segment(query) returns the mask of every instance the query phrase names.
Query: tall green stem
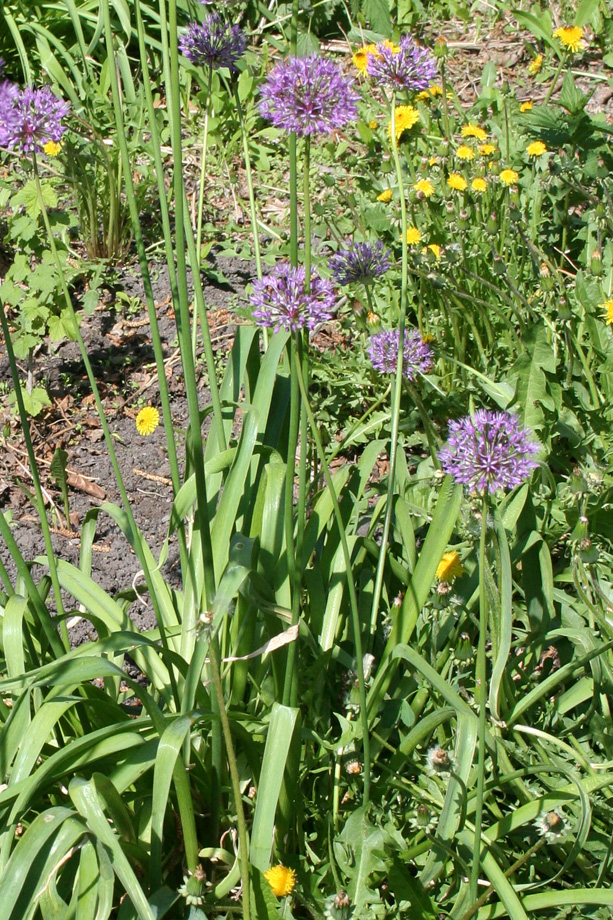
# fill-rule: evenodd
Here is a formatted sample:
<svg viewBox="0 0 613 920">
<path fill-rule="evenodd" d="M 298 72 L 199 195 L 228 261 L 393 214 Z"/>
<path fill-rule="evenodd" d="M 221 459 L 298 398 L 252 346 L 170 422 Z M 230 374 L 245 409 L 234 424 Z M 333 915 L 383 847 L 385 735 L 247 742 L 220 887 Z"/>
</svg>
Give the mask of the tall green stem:
<svg viewBox="0 0 613 920">
<path fill-rule="evenodd" d="M 391 144 L 400 198 L 401 216 L 401 244 L 402 248 L 401 279 L 401 291 L 398 324 L 398 357 L 391 404 L 390 461 L 385 512 L 371 608 L 371 629 L 376 629 L 385 567 L 393 507 L 393 501 L 400 418 L 400 409 L 402 390 L 404 349 L 403 349 L 408 289 L 407 211 L 403 177 L 395 135 L 395 96 L 391 98 Z"/>
<path fill-rule="evenodd" d="M 207 92 L 202 144 L 200 180 L 198 205 L 196 247 L 198 268 L 201 264 L 202 225 L 203 221 L 204 195 L 207 162 L 208 142 L 208 133 L 211 105 L 212 79 L 213 71 L 210 66 L 208 69 Z"/>
<path fill-rule="evenodd" d="M 350 553 L 343 520 L 338 500 L 315 419 L 308 398 L 301 362 L 298 358 L 295 363 L 297 377 L 303 404 L 305 408 L 318 456 L 328 488 L 339 533 L 347 578 L 354 640 L 360 709 L 360 718 L 363 740 L 363 765 L 364 785 L 363 800 L 365 805 L 369 802 L 371 779 L 370 739 L 368 721 L 360 616 Z M 298 333 L 294 333 L 294 346 L 298 352 Z"/>
<path fill-rule="evenodd" d="M 216 636 L 212 636 L 209 648 L 209 660 L 210 668 L 224 740 L 236 813 L 239 845 L 238 854 L 240 864 L 242 888 L 242 904 L 244 920 L 251 920 L 251 903 L 249 857 L 249 841 L 240 785 L 240 780 L 229 720 L 226 709 L 223 688 L 220 671 L 220 658 L 219 645 Z"/>
<path fill-rule="evenodd" d="M 64 611 L 56 563 L 40 480 L 37 463 L 30 430 L 28 418 L 25 408 L 18 371 L 3 303 L 0 298 L 0 320 L 14 386 L 14 390 L 28 456 L 36 498 L 36 508 L 41 524 L 55 600 L 58 615 L 62 617 L 61 625 L 62 637 L 66 650 L 70 649 L 70 644 L 64 618 Z M 34 171 L 37 188 L 40 195 L 40 186 L 36 162 L 34 160 Z"/>
<path fill-rule="evenodd" d="M 251 165 L 251 160 L 249 146 L 249 139 L 245 122 L 244 115 L 239 93 L 238 84 L 235 82 L 233 86 L 234 96 L 240 123 L 242 139 L 244 160 L 250 207 L 250 214 L 252 230 L 254 256 L 256 264 L 256 269 L 258 280 L 262 277 L 261 255 L 260 248 L 256 203 Z"/>
<path fill-rule="evenodd" d="M 482 822 L 485 785 L 485 769 L 486 747 L 485 743 L 486 725 L 487 679 L 486 666 L 486 648 L 489 613 L 486 576 L 487 556 L 487 529 L 488 507 L 487 498 L 484 494 L 481 511 L 482 515 L 479 552 L 479 633 L 475 674 L 475 700 L 479 705 L 478 722 L 478 767 L 475 810 L 475 831 L 470 883 L 471 901 L 477 901 L 478 883 L 481 861 Z"/>
<path fill-rule="evenodd" d="M 207 514 L 207 497 L 202 439 L 194 361 L 189 338 L 190 324 L 189 301 L 187 285 L 186 245 L 184 219 L 185 211 L 184 207 L 185 195 L 182 166 L 182 143 L 180 114 L 175 110 L 172 122 L 173 172 L 175 199 L 175 236 L 176 270 L 179 308 L 176 314 L 177 330 L 182 359 L 189 414 L 193 470 L 195 474 L 199 516 L 198 525 L 203 560 L 206 607 L 210 608 L 216 587 L 216 581 L 210 531 L 210 525 Z M 169 0 L 168 12 L 170 69 L 170 80 L 173 107 L 177 107 L 180 98 L 179 77 L 177 15 L 177 0 Z"/>
</svg>

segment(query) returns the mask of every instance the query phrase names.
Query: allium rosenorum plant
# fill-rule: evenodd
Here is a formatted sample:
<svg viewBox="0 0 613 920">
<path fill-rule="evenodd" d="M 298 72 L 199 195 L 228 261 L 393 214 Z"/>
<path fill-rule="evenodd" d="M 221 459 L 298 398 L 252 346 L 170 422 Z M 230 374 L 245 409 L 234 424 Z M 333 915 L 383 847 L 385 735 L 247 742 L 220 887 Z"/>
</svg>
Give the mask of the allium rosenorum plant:
<svg viewBox="0 0 613 920">
<path fill-rule="evenodd" d="M 336 60 L 288 57 L 260 80 L 262 108 L 282 173 L 305 174 L 303 203 L 293 196 L 289 248 L 281 237 L 271 254 L 274 268 L 252 282 L 249 322 L 241 322 L 223 375 L 216 377 L 198 271 L 199 252 L 185 206 L 180 68 L 196 66 L 180 53 L 176 2 L 168 2 L 167 97 L 172 113 L 172 182 L 164 162 L 153 93 L 146 94 L 147 119 L 184 375 L 189 418 L 185 439 L 178 440 L 128 149 L 119 59 L 108 0 L 102 0 L 110 89 L 158 371 L 160 414 L 150 405 L 137 419 L 134 438 L 165 434 L 172 482 L 171 522 L 158 556 L 137 525 L 87 351 L 78 337 L 122 501 L 91 509 L 82 526 L 79 565 L 46 551 L 52 591 L 21 556 L 5 513 L 0 514 L 0 534 L 18 570 L 13 582 L 0 553 L 1 640 L 6 676 L 1 680 L 0 911 L 7 917 L 196 918 L 377 917 L 521 918 L 609 906 L 610 744 L 607 731 L 611 636 L 609 617 L 608 479 L 611 251 L 600 232 L 602 275 L 570 277 L 529 214 L 560 177 L 532 162 L 518 105 L 494 95 L 496 105 L 466 113 L 432 85 L 434 61 L 407 36 L 389 46 L 386 80 L 362 71 L 362 93 Z M 311 369 L 334 365 L 334 354 L 315 355 L 321 326 L 347 333 L 346 361 L 359 368 L 363 404 L 347 429 L 325 428 L 312 407 Z M 355 120 L 386 113 L 360 181 L 350 169 L 341 177 L 355 196 L 328 225 L 310 208 L 309 157 L 333 159 L 343 143 L 361 150 Z M 123 533 L 143 570 L 143 585 L 110 598 L 90 575 L 94 530 L 106 514 Z M 211 408 L 200 403 L 194 367 L 190 274 L 207 354 Z M 368 337 L 342 302 L 361 295 L 361 285 L 372 295 L 381 319 Z M 94 626 L 98 638 L 74 649 L 57 626 L 70 621 L 73 608 Z M 396 94 L 420 113 L 410 132 L 386 131 Z M 132 602 L 152 606 L 157 627 L 142 635 L 127 616 Z M 138 19 L 142 73 L 150 90 L 148 39 Z M 180 580 L 171 583 L 165 563 L 172 550 Z M 138 681 L 119 667 L 128 654 L 139 670 Z M 584 246 L 569 226 L 565 246 Z M 34 489 L 42 518 L 46 515 L 40 483 Z M 505 185 L 504 169 L 516 171 L 519 180 Z M 606 564 L 591 560 L 597 542 Z M 543 134 L 550 161 L 556 145 Z M 407 246 L 408 215 L 415 233 Z"/>
</svg>

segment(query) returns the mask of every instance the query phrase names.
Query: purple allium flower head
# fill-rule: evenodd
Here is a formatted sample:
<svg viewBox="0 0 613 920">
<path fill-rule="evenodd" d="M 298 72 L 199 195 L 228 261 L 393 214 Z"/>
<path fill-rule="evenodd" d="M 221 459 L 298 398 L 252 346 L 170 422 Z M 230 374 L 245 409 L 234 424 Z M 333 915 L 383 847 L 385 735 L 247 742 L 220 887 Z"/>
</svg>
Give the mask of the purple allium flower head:
<svg viewBox="0 0 613 920">
<path fill-rule="evenodd" d="M 512 414 L 481 409 L 472 415 L 449 423 L 449 436 L 446 446 L 438 453 L 443 471 L 453 476 L 456 482 L 466 485 L 469 492 L 494 494 L 498 489 L 511 489 L 521 484 L 539 464 L 533 458 L 540 450 L 539 444 L 532 439 L 530 431 L 522 426 L 518 418 Z"/>
<path fill-rule="evenodd" d="M 57 98 L 48 85 L 37 89 L 27 87 L 19 92 L 16 86 L 7 82 L 0 87 L 0 146 L 18 149 L 26 154 L 41 150 L 44 144 L 50 141 L 59 142 L 66 129 L 62 122 L 70 110 L 69 104 Z"/>
<path fill-rule="evenodd" d="M 418 373 L 424 374 L 431 368 L 433 360 L 433 352 L 431 346 L 423 340 L 419 331 L 415 329 L 411 331 L 404 330 L 403 367 L 403 375 L 410 381 L 414 380 Z M 368 356 L 375 370 L 383 374 L 391 374 L 396 372 L 398 360 L 398 345 L 399 339 L 398 330 L 380 332 L 371 336 L 367 349 Z"/>
<path fill-rule="evenodd" d="M 280 262 L 275 266 L 270 274 L 254 282 L 250 301 L 253 308 L 252 315 L 256 324 L 280 330 L 295 331 L 304 328 L 312 329 L 318 324 L 326 321 L 331 318 L 335 303 L 335 294 L 331 282 L 312 273 L 308 294 L 305 289 L 305 270 L 303 266 L 294 267 L 288 262 Z"/>
<path fill-rule="evenodd" d="M 342 286 L 352 283 L 368 284 L 386 272 L 390 267 L 390 250 L 384 250 L 382 243 L 379 239 L 374 245 L 367 242 L 360 242 L 356 243 L 349 241 L 344 248 L 338 250 L 330 259 L 328 265 L 337 283 Z"/>
<path fill-rule="evenodd" d="M 330 134 L 357 117 L 357 102 L 359 97 L 352 81 L 345 76 L 334 61 L 313 55 L 304 58 L 290 57 L 277 65 L 270 73 L 261 89 L 260 111 L 263 117 L 270 121 L 278 128 L 304 136 L 317 133 Z"/>
<path fill-rule="evenodd" d="M 206 65 L 215 70 L 225 67 L 236 70 L 235 62 L 244 54 L 247 42 L 245 35 L 238 25 L 231 25 L 223 20 L 219 13 L 213 12 L 202 23 L 192 22 L 180 40 L 179 44 L 181 52 L 195 65 Z"/>
<path fill-rule="evenodd" d="M 20 93 L 19 85 L 8 80 L 0 80 L 0 132 L 3 125 L 8 119 L 8 112 L 5 116 L 6 111 L 12 106 L 14 100 Z"/>
<path fill-rule="evenodd" d="M 399 45 L 395 46 L 389 42 L 382 42 L 377 45 L 374 51 L 367 56 L 367 73 L 376 82 L 393 90 L 407 90 L 412 92 L 426 90 L 438 71 L 436 60 L 430 51 L 416 45 L 412 37 L 407 35 L 400 39 Z"/>
</svg>

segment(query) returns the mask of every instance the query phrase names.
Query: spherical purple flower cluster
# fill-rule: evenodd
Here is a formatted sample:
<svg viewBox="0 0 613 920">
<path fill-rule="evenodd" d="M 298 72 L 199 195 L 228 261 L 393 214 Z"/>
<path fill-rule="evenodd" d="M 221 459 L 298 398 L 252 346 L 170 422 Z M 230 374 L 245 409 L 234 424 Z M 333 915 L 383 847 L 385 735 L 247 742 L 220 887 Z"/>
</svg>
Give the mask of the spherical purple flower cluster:
<svg viewBox="0 0 613 920">
<path fill-rule="evenodd" d="M 312 329 L 317 325 L 330 319 L 335 305 L 335 294 L 331 282 L 312 273 L 308 294 L 305 285 L 306 275 L 304 266 L 293 267 L 289 262 L 280 262 L 275 266 L 270 274 L 254 282 L 250 301 L 253 308 L 252 315 L 256 324 L 278 330 L 296 331 L 304 328 Z"/>
<path fill-rule="evenodd" d="M 367 242 L 350 242 L 343 248 L 338 250 L 330 259 L 328 265 L 337 283 L 342 286 L 352 283 L 361 283 L 367 285 L 390 269 L 390 250 L 384 250 L 382 243 L 379 239 L 374 245 Z"/>
<path fill-rule="evenodd" d="M 410 381 L 414 380 L 417 375 L 427 373 L 431 368 L 433 361 L 433 351 L 431 346 L 423 340 L 419 331 L 415 329 L 411 331 L 404 330 L 403 365 L 403 375 Z M 395 330 L 381 332 L 371 336 L 367 349 L 368 356 L 375 370 L 383 374 L 391 374 L 397 371 L 399 334 Z"/>
<path fill-rule="evenodd" d="M 278 128 L 304 136 L 317 133 L 328 134 L 342 128 L 357 117 L 357 102 L 359 98 L 352 81 L 343 74 L 335 62 L 315 55 L 304 58 L 291 57 L 280 63 L 271 71 L 261 90 L 260 111 L 263 117 L 270 121 Z"/>
<path fill-rule="evenodd" d="M 26 154 L 38 151 L 49 141 L 59 142 L 66 129 L 62 122 L 70 110 L 69 104 L 57 98 L 48 85 L 38 89 L 27 87 L 20 91 L 15 84 L 4 81 L 0 86 L 0 146 L 19 150 Z"/>
<path fill-rule="evenodd" d="M 425 90 L 436 76 L 438 71 L 436 60 L 430 51 L 418 46 L 411 36 L 403 36 L 397 46 L 387 42 L 380 42 L 367 57 L 367 73 L 374 81 L 392 90 L 406 90 L 413 92 Z"/>
<path fill-rule="evenodd" d="M 512 414 L 480 409 L 473 415 L 449 423 L 449 436 L 447 444 L 438 454 L 443 471 L 453 476 L 456 482 L 466 485 L 469 492 L 483 494 L 487 492 L 493 494 L 500 489 L 511 489 L 521 484 L 538 465 L 533 457 L 540 452 L 540 445 L 532 439 L 530 431 L 522 426 L 518 418 Z"/>
<path fill-rule="evenodd" d="M 202 23 L 192 22 L 179 42 L 180 51 L 194 64 L 198 66 L 208 66 L 214 70 L 225 67 L 236 70 L 235 63 L 244 53 L 247 43 L 245 35 L 238 25 L 231 25 L 223 20 L 219 13 L 213 12 Z"/>
</svg>

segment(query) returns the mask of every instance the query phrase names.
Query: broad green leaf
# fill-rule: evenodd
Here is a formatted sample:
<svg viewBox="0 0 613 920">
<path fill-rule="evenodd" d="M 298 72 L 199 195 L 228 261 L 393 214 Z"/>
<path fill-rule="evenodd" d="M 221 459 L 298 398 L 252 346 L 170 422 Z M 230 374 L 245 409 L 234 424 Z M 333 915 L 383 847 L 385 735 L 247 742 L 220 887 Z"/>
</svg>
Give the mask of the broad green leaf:
<svg viewBox="0 0 613 920">
<path fill-rule="evenodd" d="M 269 869 L 273 844 L 276 812 L 289 750 L 299 710 L 274 703 L 268 730 L 259 780 L 250 846 L 250 861 L 259 870 L 263 872 Z"/>
<path fill-rule="evenodd" d="M 446 548 L 456 522 L 462 499 L 462 487 L 454 483 L 451 477 L 447 476 L 442 484 L 433 516 L 413 574 L 404 597 L 403 604 L 396 616 L 390 635 L 386 644 L 376 676 L 368 696 L 368 709 L 370 718 L 375 715 L 392 678 L 396 665 L 394 651 L 398 645 L 408 643 L 411 637 L 419 614 L 427 598 L 435 577 L 436 568 Z"/>
<path fill-rule="evenodd" d="M 85 820 L 91 832 L 107 850 L 115 873 L 120 880 L 128 897 L 132 902 L 141 920 L 157 920 L 148 902 L 144 892 L 103 811 L 93 780 L 87 781 L 80 778 L 74 778 L 69 785 L 69 793 L 77 809 Z"/>
</svg>

